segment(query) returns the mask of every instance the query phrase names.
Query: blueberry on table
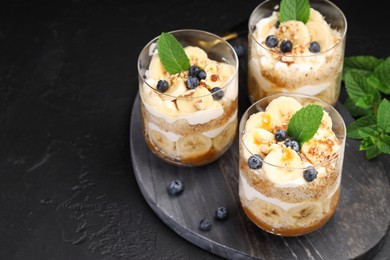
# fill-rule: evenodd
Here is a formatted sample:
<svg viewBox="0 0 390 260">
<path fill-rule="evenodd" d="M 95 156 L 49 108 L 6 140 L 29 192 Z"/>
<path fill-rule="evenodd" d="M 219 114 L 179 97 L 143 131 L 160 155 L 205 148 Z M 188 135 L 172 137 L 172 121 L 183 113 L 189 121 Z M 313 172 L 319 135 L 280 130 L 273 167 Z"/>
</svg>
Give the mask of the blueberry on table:
<svg viewBox="0 0 390 260">
<path fill-rule="evenodd" d="M 222 91 L 220 87 L 215 87 L 211 89 L 211 92 L 214 100 L 218 100 L 222 99 L 224 95 L 224 91 L 223 90 Z"/>
<path fill-rule="evenodd" d="M 163 93 L 163 92 L 167 91 L 167 90 L 169 87 L 169 83 L 165 80 L 159 80 L 157 83 L 157 89 L 158 91 Z"/>
<path fill-rule="evenodd" d="M 189 72 L 189 76 L 196 77 L 197 77 L 199 72 L 201 69 L 198 67 L 194 65 L 192 65 L 191 67 L 190 65 Z"/>
<path fill-rule="evenodd" d="M 229 216 L 229 212 L 227 208 L 225 207 L 218 207 L 215 212 L 215 219 L 220 220 L 226 220 L 228 217 Z"/>
<path fill-rule="evenodd" d="M 266 37 L 266 41 L 265 42 L 266 46 L 270 47 L 271 48 L 275 47 L 277 46 L 279 41 L 278 40 L 276 37 L 277 36 L 271 35 L 270 35 Z"/>
<path fill-rule="evenodd" d="M 317 177 L 318 172 L 317 171 L 314 167 L 311 166 L 309 167 L 304 171 L 303 175 L 304 179 L 308 182 L 310 182 L 316 179 Z"/>
<path fill-rule="evenodd" d="M 316 53 L 320 52 L 321 49 L 319 43 L 315 41 L 314 41 L 310 43 L 309 49 L 312 53 Z"/>
<path fill-rule="evenodd" d="M 203 231 L 207 231 L 211 230 L 212 223 L 210 219 L 208 218 L 204 218 L 200 221 L 199 225 L 199 229 Z"/>
<path fill-rule="evenodd" d="M 297 141 L 292 139 L 289 139 L 285 141 L 284 144 L 285 146 L 290 148 L 295 151 L 298 152 L 300 151 L 300 147 L 298 142 Z"/>
<path fill-rule="evenodd" d="M 168 193 L 171 195 L 176 196 L 181 194 L 184 190 L 184 183 L 180 180 L 173 180 L 168 186 Z"/>
<path fill-rule="evenodd" d="M 247 161 L 249 168 L 250 168 L 254 170 L 259 169 L 261 168 L 263 164 L 262 159 L 263 159 L 260 155 L 256 154 L 255 155 L 251 155 L 248 159 L 248 163 Z"/>
<path fill-rule="evenodd" d="M 275 139 L 279 142 L 284 141 L 287 137 L 287 133 L 286 131 L 282 129 L 278 129 L 275 133 Z"/>
<path fill-rule="evenodd" d="M 199 80 L 198 78 L 194 76 L 191 76 L 186 80 L 186 84 L 187 88 L 191 89 L 195 89 L 199 84 Z"/>
<path fill-rule="evenodd" d="M 283 53 L 290 52 L 291 52 L 292 48 L 292 44 L 290 40 L 286 40 L 282 41 L 280 45 L 280 49 Z"/>
</svg>

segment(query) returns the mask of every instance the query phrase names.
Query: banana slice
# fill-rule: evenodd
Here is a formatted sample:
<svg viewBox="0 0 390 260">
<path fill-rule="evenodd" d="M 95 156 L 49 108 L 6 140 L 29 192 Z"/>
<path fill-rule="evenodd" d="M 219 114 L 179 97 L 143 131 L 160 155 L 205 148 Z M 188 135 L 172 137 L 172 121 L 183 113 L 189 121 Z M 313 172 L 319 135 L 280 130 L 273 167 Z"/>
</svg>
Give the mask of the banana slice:
<svg viewBox="0 0 390 260">
<path fill-rule="evenodd" d="M 276 142 L 273 134 L 263 129 L 259 128 L 258 128 L 251 131 L 248 131 L 244 133 L 243 140 L 244 144 L 247 149 L 246 151 L 244 148 L 244 155 L 247 160 L 251 155 L 251 153 L 254 154 L 259 154 L 263 156 L 264 156 L 269 153 L 270 146 Z"/>
<path fill-rule="evenodd" d="M 268 35 L 273 34 L 273 30 L 275 27 L 275 31 L 276 29 L 275 25 L 279 18 L 276 13 L 275 11 L 272 15 L 266 18 L 261 19 L 256 26 L 255 34 L 255 38 L 260 38 L 264 40 L 265 40 Z"/>
<path fill-rule="evenodd" d="M 225 149 L 226 147 L 234 138 L 236 134 L 237 126 L 237 120 L 235 120 L 229 124 L 221 133 L 212 140 L 214 148 L 218 151 L 221 151 Z"/>
<path fill-rule="evenodd" d="M 289 148 L 283 147 L 278 148 L 273 148 L 268 155 L 264 158 L 265 164 L 262 165 L 268 178 L 273 182 L 277 184 L 282 185 L 289 183 L 304 183 L 303 172 L 301 169 L 288 169 L 291 168 L 302 168 L 302 162 L 300 156 L 293 150 Z"/>
<path fill-rule="evenodd" d="M 149 139 L 150 139 L 152 143 L 156 148 L 164 153 L 169 156 L 171 156 L 175 154 L 176 153 L 175 148 L 175 143 L 171 141 L 165 136 L 161 133 L 157 131 L 150 129 L 148 132 Z"/>
<path fill-rule="evenodd" d="M 251 204 L 251 209 L 259 219 L 262 222 L 264 222 L 269 225 L 273 227 L 280 227 L 284 225 L 285 219 L 285 211 L 278 206 L 267 202 L 263 200 L 257 198 L 255 202 Z"/>
<path fill-rule="evenodd" d="M 289 97 L 278 97 L 270 102 L 266 109 L 266 113 L 267 111 L 273 117 L 279 119 L 279 120 L 283 126 L 287 126 L 293 114 L 302 108 L 302 105 L 297 101 L 293 98 Z"/>
<path fill-rule="evenodd" d="M 206 52 L 200 48 L 199 47 L 189 46 L 184 48 L 185 52 L 187 55 L 190 61 L 190 64 L 193 65 L 199 66 L 200 68 L 204 68 L 209 60 Z"/>
<path fill-rule="evenodd" d="M 290 40 L 292 43 L 293 47 L 300 46 L 305 46 L 309 44 L 310 42 L 310 37 L 308 29 L 303 22 L 299 21 L 288 21 L 281 23 L 278 30 L 276 34 L 276 37 L 281 41 L 286 40 Z"/>
<path fill-rule="evenodd" d="M 248 119 L 246 123 L 245 129 L 249 130 L 250 131 L 254 129 L 261 128 L 271 132 L 275 129 L 276 126 L 281 126 L 281 125 L 280 121 L 269 113 L 267 112 L 257 112 L 259 113 L 252 114 Z"/>
<path fill-rule="evenodd" d="M 212 146 L 212 140 L 209 138 L 201 134 L 192 134 L 194 135 L 185 136 L 180 138 L 177 142 L 177 149 L 179 156 L 183 157 L 184 158 L 195 158 L 201 156 L 205 154 L 209 151 Z"/>
<path fill-rule="evenodd" d="M 330 117 L 328 112 L 324 110 L 323 111 L 323 116 L 320 127 L 323 128 L 329 128 L 327 129 L 332 130 L 332 119 Z"/>
<path fill-rule="evenodd" d="M 171 100 L 182 95 L 188 90 L 182 78 L 174 78 L 176 79 L 172 80 L 171 84 L 166 92 L 163 93 L 167 95 L 162 95 L 163 98 Z"/>
<path fill-rule="evenodd" d="M 322 207 L 320 203 L 314 202 L 306 202 L 308 203 L 303 203 L 292 208 L 287 211 L 288 221 L 289 219 L 290 224 L 294 225 L 303 226 L 312 224 L 314 222 L 319 221 L 322 216 Z"/>
<path fill-rule="evenodd" d="M 315 22 L 321 22 L 321 23 L 325 22 L 323 15 L 318 11 L 312 8 L 310 8 L 310 14 L 308 22 L 314 21 Z"/>
<path fill-rule="evenodd" d="M 202 86 L 198 86 L 196 89 L 187 91 L 175 101 L 179 110 L 183 112 L 189 112 L 189 113 L 198 111 L 199 110 L 205 110 L 213 104 L 213 98 L 208 89 Z"/>
<path fill-rule="evenodd" d="M 159 57 L 158 54 L 154 54 L 151 60 L 149 67 L 149 77 L 155 79 L 155 80 L 159 80 L 163 78 L 166 73 L 165 69 L 164 69 Z"/>
<path fill-rule="evenodd" d="M 315 41 L 319 43 L 321 50 L 321 52 L 327 50 L 332 47 L 332 37 L 329 25 L 325 23 L 313 21 L 310 21 L 306 23 L 306 24 L 310 37 L 311 42 Z"/>
<path fill-rule="evenodd" d="M 338 152 L 340 148 L 340 142 L 332 130 L 328 128 L 323 128 L 321 127 L 313 137 L 313 138 L 303 144 L 301 149 L 301 153 L 303 153 L 310 162 L 314 165 L 328 160 L 330 156 Z"/>
</svg>

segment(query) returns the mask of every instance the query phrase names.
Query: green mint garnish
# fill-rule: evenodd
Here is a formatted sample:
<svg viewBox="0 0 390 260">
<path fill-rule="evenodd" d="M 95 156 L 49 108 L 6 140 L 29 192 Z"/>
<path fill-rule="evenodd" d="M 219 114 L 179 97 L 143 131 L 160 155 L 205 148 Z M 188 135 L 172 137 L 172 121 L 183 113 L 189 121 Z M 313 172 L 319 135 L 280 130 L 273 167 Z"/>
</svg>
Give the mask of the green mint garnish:
<svg viewBox="0 0 390 260">
<path fill-rule="evenodd" d="M 319 128 L 322 120 L 323 114 L 323 109 L 320 105 L 311 104 L 297 111 L 291 118 L 289 122 L 287 132 L 289 136 L 297 141 L 300 145 L 300 148 L 306 142 L 310 140 L 315 134 Z"/>
<path fill-rule="evenodd" d="M 343 72 L 343 78 L 348 96 L 345 102 L 345 106 L 350 113 L 357 120 L 347 126 L 347 137 L 349 138 L 361 140 L 359 149 L 365 152 L 367 159 L 372 159 L 383 153 L 390 154 L 390 101 L 384 97 L 390 94 L 390 56 L 386 59 L 381 59 L 371 56 L 355 56 L 345 58 Z"/>
<path fill-rule="evenodd" d="M 179 73 L 182 71 L 188 70 L 190 66 L 190 62 L 182 46 L 172 34 L 166 33 L 163 32 L 160 36 L 157 42 L 158 55 L 163 66 L 168 73 L 173 74 Z"/>
<path fill-rule="evenodd" d="M 283 22 L 291 20 L 301 21 L 301 22 L 305 23 L 308 21 L 310 14 L 310 7 L 309 0 L 281 0 L 280 9 L 280 22 Z"/>
</svg>

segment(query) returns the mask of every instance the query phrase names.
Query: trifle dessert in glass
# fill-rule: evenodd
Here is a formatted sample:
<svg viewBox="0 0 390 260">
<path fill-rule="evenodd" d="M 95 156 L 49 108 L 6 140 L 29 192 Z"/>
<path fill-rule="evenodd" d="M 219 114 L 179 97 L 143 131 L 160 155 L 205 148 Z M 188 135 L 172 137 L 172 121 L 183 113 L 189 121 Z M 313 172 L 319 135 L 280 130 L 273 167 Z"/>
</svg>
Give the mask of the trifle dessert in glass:
<svg viewBox="0 0 390 260">
<path fill-rule="evenodd" d="M 295 94 L 276 94 L 264 98 L 254 103 L 244 114 L 240 122 L 239 133 L 239 196 L 243 209 L 248 217 L 260 228 L 270 233 L 285 236 L 297 236 L 309 233 L 320 228 L 329 220 L 336 210 L 339 200 L 346 132 L 344 121 L 338 112 L 330 105 L 317 98 L 305 95 Z"/>
<path fill-rule="evenodd" d="M 238 59 L 234 50 L 228 42 L 213 34 L 204 31 L 194 30 L 178 30 L 167 33 L 163 33 L 148 43 L 141 52 L 138 60 L 139 80 L 139 90 L 144 133 L 145 140 L 149 147 L 157 156 L 170 163 L 181 166 L 196 166 L 208 164 L 219 158 L 231 145 L 235 137 L 238 123 L 237 116 L 238 92 Z"/>
<path fill-rule="evenodd" d="M 334 106 L 337 101 L 340 93 L 341 76 L 343 64 L 347 25 L 345 17 L 341 10 L 331 2 L 324 0 L 311 0 L 310 5 L 301 4 L 296 14 L 291 12 L 288 0 L 269 0 L 260 4 L 252 13 L 249 20 L 248 49 L 248 94 L 252 103 L 266 96 L 278 93 L 301 93 L 318 97 Z M 310 2 L 306 0 L 301 0 L 297 2 Z"/>
</svg>

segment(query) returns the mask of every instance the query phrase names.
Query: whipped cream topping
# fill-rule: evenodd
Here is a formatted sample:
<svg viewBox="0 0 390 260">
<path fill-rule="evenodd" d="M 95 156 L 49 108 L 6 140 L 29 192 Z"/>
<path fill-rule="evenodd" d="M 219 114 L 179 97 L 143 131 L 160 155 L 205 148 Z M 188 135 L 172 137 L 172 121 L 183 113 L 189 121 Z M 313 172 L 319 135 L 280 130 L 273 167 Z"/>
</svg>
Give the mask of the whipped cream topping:
<svg viewBox="0 0 390 260">
<path fill-rule="evenodd" d="M 304 170 L 311 166 L 315 166 L 318 173 L 317 179 L 326 178 L 328 174 L 325 168 L 318 165 L 340 152 L 341 143 L 332 130 L 332 120 L 327 112 L 324 112 L 321 124 L 315 135 L 308 141 L 304 143 L 298 153 L 284 145 L 284 141 L 276 142 L 274 132 L 278 129 L 284 128 L 279 122 L 285 121 L 287 125 L 291 117 L 294 113 L 302 108 L 302 105 L 293 98 L 281 96 L 275 99 L 266 107 L 267 121 L 277 123 L 268 131 L 258 124 L 255 124 L 251 118 L 257 118 L 256 116 L 266 114 L 262 111 L 252 115 L 250 119 L 246 122 L 245 129 L 242 139 L 244 146 L 243 156 L 247 160 L 253 154 L 260 154 L 263 158 L 264 162 L 262 168 L 253 172 L 256 174 L 263 174 L 278 187 L 297 187 L 308 183 L 303 176 Z M 335 160 L 332 164 L 334 168 Z"/>
<path fill-rule="evenodd" d="M 342 37 L 340 32 L 331 28 L 326 22 L 323 17 L 318 11 L 311 9 L 310 19 L 306 25 L 300 22 L 292 40 L 296 45 L 290 53 L 281 53 L 278 47 L 272 48 L 268 48 L 265 44 L 266 37 L 270 35 L 277 35 L 280 37 L 291 36 L 287 33 L 289 28 L 294 26 L 285 26 L 285 31 L 281 29 L 282 23 L 277 30 L 275 24 L 279 19 L 279 12 L 274 11 L 271 16 L 259 20 L 253 33 L 253 37 L 260 44 L 252 44 L 252 54 L 249 61 L 252 74 L 266 92 L 276 91 L 280 92 L 303 93 L 310 95 L 317 95 L 331 86 L 337 75 L 341 72 L 342 48 L 340 44 L 336 46 L 340 41 Z M 311 41 L 318 41 L 323 45 L 320 53 L 312 53 L 309 49 L 309 45 Z M 288 21 L 293 24 L 294 21 Z M 284 38 L 278 40 L 281 42 Z"/>
<path fill-rule="evenodd" d="M 146 78 L 144 83 L 140 89 L 142 100 L 147 110 L 152 114 L 157 117 L 165 119 L 169 123 L 173 123 L 178 120 L 187 120 L 189 125 L 203 124 L 221 116 L 224 112 L 223 103 L 227 104 L 237 99 L 238 93 L 238 75 L 234 66 L 223 62 L 219 62 L 209 59 L 205 51 L 198 47 L 189 46 L 184 49 L 190 61 L 190 64 L 197 66 L 205 71 L 207 75 L 206 79 L 201 79 L 199 85 L 193 89 L 189 89 L 185 83 L 188 77 L 188 71 L 184 71 L 173 75 L 167 72 L 162 65 L 156 50 L 155 46 L 151 46 L 149 53 L 152 58 L 148 69 L 145 73 Z M 157 84 L 159 80 L 164 80 L 168 82 L 169 87 L 163 94 L 156 90 Z M 214 99 L 210 91 L 215 87 L 220 87 L 224 92 L 222 99 Z"/>
</svg>

